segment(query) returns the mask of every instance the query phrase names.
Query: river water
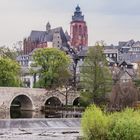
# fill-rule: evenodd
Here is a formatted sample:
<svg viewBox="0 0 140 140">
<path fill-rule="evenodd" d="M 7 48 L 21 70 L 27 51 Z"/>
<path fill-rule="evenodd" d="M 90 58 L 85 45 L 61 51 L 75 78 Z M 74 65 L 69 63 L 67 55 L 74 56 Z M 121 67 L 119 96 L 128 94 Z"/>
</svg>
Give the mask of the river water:
<svg viewBox="0 0 140 140">
<path fill-rule="evenodd" d="M 52 112 L 48 111 L 44 112 L 38 111 L 39 112 L 29 111 L 13 110 L 11 110 L 10 113 L 10 118 L 14 119 L 19 118 L 81 118 L 81 112 L 67 111 L 62 111 Z"/>
</svg>

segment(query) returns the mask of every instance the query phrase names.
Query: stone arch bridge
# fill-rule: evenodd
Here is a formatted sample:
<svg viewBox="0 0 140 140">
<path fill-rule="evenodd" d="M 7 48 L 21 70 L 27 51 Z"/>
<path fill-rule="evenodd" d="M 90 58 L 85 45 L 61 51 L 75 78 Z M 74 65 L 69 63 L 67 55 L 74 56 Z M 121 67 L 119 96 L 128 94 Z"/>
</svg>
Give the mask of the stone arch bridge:
<svg viewBox="0 0 140 140">
<path fill-rule="evenodd" d="M 9 111 L 12 104 L 17 104 L 19 103 L 21 107 L 21 109 L 25 110 L 29 110 L 40 111 L 43 105 L 44 107 L 46 103 L 50 104 L 56 102 L 60 104 L 61 104 L 65 105 L 66 99 L 66 97 L 59 91 L 47 91 L 46 89 L 42 89 L 32 88 L 34 89 L 29 88 L 25 88 L 9 87 L 0 87 L 0 110 Z M 69 105 L 73 105 L 74 103 L 79 97 L 78 93 L 74 93 L 72 90 L 71 93 L 68 94 L 68 103 Z"/>
</svg>

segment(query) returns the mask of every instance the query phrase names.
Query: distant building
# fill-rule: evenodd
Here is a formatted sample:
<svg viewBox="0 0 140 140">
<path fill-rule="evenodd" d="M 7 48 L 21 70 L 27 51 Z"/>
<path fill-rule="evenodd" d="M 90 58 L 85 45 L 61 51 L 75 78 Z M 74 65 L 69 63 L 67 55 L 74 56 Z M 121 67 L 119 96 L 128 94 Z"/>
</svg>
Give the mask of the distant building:
<svg viewBox="0 0 140 140">
<path fill-rule="evenodd" d="M 131 82 L 136 78 L 137 74 L 134 68 L 133 69 L 133 64 L 129 63 L 131 62 L 126 61 L 122 61 L 116 66 L 112 66 L 110 69 L 112 73 L 112 78 L 114 82 L 114 83 L 119 82 L 123 83 L 130 82 Z"/>
<path fill-rule="evenodd" d="M 136 42 L 133 40 L 129 40 L 131 41 L 123 42 L 119 42 L 118 47 L 119 45 L 119 49 L 121 53 L 128 53 L 135 54 L 140 53 L 140 41 L 136 41 Z"/>
<path fill-rule="evenodd" d="M 106 56 L 106 58 L 112 59 L 116 64 L 118 60 L 118 49 L 112 49 L 114 48 L 110 49 L 106 48 L 105 50 L 104 48 L 104 53 Z"/>
<path fill-rule="evenodd" d="M 23 47 L 24 53 L 24 54 L 28 54 L 32 52 L 34 49 L 39 48 L 52 47 L 63 48 L 67 48 L 68 46 L 69 37 L 67 33 L 65 34 L 62 28 L 63 27 L 59 27 L 57 28 L 51 29 L 51 26 L 49 22 L 48 22 L 46 26 L 46 31 L 31 31 L 31 33 L 29 37 L 24 39 Z"/>
<path fill-rule="evenodd" d="M 77 6 L 73 16 L 72 15 L 72 20 L 70 26 L 70 32 L 71 42 L 71 46 L 77 50 L 79 50 L 83 47 L 87 47 L 88 45 L 88 31 L 86 23 L 84 20 L 84 14 L 83 16 L 79 6 Z"/>
<path fill-rule="evenodd" d="M 32 57 L 33 53 L 36 49 L 33 49 L 35 50 L 30 53 L 31 54 L 25 55 L 19 55 L 16 60 L 18 60 L 16 61 L 20 64 L 21 68 L 21 79 L 24 87 L 32 88 L 34 84 L 38 79 L 38 75 L 32 74 L 31 74 L 32 72 L 30 71 L 34 70 L 35 71 L 41 68 L 34 66 L 34 62 Z"/>
</svg>

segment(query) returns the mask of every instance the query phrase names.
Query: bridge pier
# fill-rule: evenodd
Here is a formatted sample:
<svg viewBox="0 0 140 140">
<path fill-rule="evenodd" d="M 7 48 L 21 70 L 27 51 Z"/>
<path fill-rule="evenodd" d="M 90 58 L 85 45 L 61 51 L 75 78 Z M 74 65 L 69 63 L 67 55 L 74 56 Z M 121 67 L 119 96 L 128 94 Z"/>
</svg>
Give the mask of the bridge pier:
<svg viewBox="0 0 140 140">
<path fill-rule="evenodd" d="M 0 119 L 10 119 L 10 109 L 1 109 L 0 107 Z"/>
</svg>

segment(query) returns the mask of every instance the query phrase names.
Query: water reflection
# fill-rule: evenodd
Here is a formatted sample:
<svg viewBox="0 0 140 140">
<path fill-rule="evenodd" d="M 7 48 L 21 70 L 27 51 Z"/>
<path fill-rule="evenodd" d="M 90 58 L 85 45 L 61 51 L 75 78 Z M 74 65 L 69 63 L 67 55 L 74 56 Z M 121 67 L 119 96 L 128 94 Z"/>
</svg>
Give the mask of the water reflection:
<svg viewBox="0 0 140 140">
<path fill-rule="evenodd" d="M 38 111 L 39 112 L 29 111 L 14 110 L 10 110 L 10 118 L 14 119 L 19 118 L 79 118 L 81 117 L 81 113 L 79 112 L 75 112 L 63 111 L 59 111 L 53 112 L 49 110 L 48 110 L 44 112 Z"/>
<path fill-rule="evenodd" d="M 33 116 L 33 112 L 32 111 L 28 111 L 14 110 L 10 110 L 10 118 L 32 118 Z"/>
</svg>

